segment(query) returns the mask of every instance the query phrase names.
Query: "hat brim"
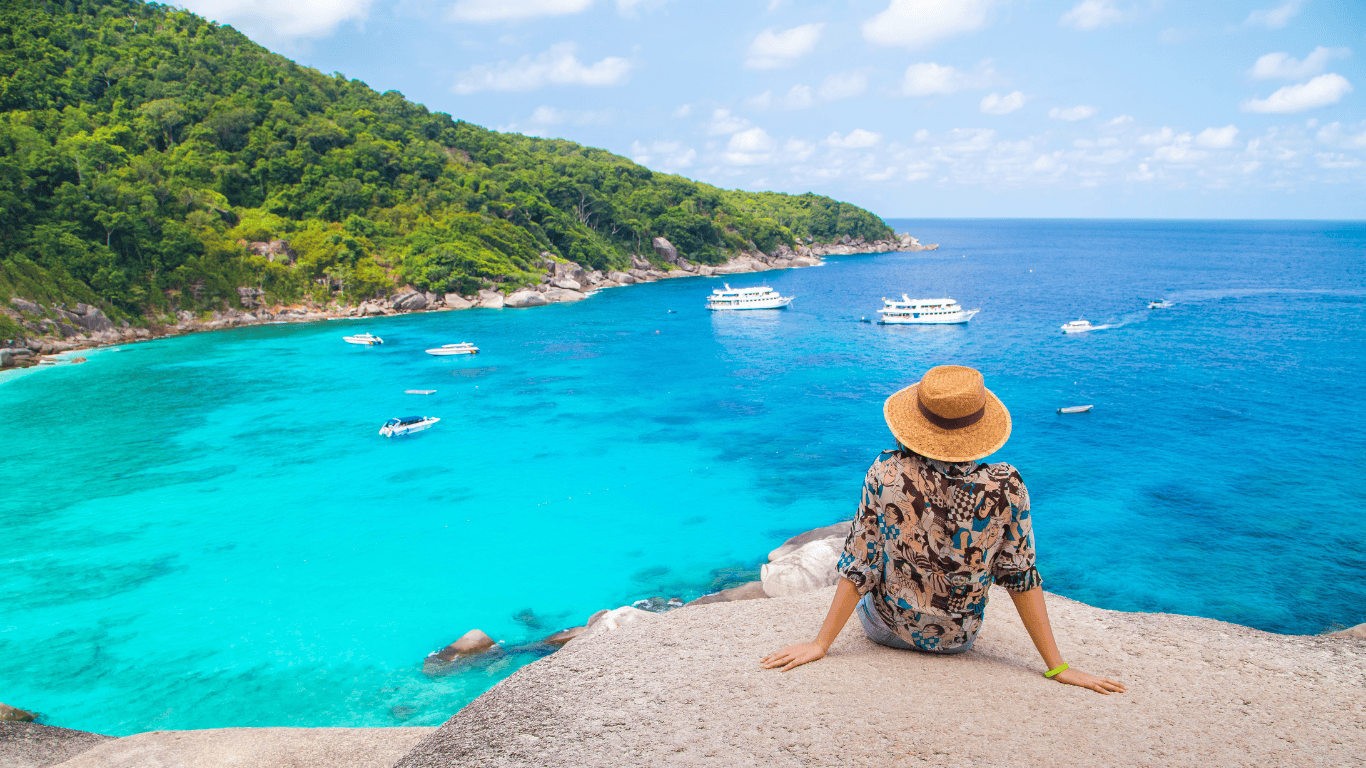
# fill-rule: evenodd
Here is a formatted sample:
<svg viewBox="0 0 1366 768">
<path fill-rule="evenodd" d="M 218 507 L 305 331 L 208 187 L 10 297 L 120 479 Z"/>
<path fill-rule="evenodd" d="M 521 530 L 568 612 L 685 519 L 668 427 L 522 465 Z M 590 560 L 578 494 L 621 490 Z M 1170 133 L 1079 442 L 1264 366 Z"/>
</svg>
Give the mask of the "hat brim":
<svg viewBox="0 0 1366 768">
<path fill-rule="evenodd" d="M 986 390 L 985 412 L 980 420 L 969 426 L 958 429 L 946 429 L 933 424 L 921 413 L 918 403 L 918 382 L 895 393 L 884 402 L 884 417 L 889 428 L 900 444 L 906 448 L 928 458 L 951 462 L 975 461 L 998 451 L 1008 441 L 1012 426 L 1010 414 L 1002 402 L 990 390 Z"/>
</svg>

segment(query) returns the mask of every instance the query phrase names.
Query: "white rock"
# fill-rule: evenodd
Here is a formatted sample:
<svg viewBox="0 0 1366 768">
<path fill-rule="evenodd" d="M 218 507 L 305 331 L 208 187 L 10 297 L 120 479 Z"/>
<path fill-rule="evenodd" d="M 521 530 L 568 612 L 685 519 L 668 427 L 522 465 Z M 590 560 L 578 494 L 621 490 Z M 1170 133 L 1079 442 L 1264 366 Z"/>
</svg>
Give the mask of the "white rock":
<svg viewBox="0 0 1366 768">
<path fill-rule="evenodd" d="M 550 302 L 571 302 L 578 301 L 588 298 L 585 293 L 575 290 L 556 288 L 552 288 L 542 294 L 544 298 Z"/>
<path fill-rule="evenodd" d="M 544 294 L 535 290 L 519 290 L 508 296 L 504 302 L 504 307 L 515 308 L 523 308 L 537 306 L 541 306 L 550 303 Z"/>
<path fill-rule="evenodd" d="M 444 295 L 443 301 L 446 307 L 458 310 L 468 309 L 475 305 L 457 293 L 448 293 Z"/>
<path fill-rule="evenodd" d="M 824 539 L 838 540 L 836 546 L 842 548 L 852 525 L 848 522 L 842 522 L 808 531 L 790 538 L 782 545 L 770 552 L 768 558 L 771 563 L 813 541 Z"/>
<path fill-rule="evenodd" d="M 590 617 L 583 632 L 577 637 L 570 641 L 567 645 L 574 645 L 592 637 L 624 629 L 638 622 L 657 619 L 661 615 L 629 606 L 624 606 L 611 610 L 602 610 Z"/>
<path fill-rule="evenodd" d="M 627 273 L 618 271 L 612 271 L 607 274 L 607 279 L 622 285 L 629 285 L 637 282 L 636 278 Z"/>
<path fill-rule="evenodd" d="M 501 308 L 505 306 L 505 297 L 500 293 L 487 289 L 479 290 L 479 299 L 478 306 L 482 308 Z"/>
<path fill-rule="evenodd" d="M 575 291 L 579 291 L 582 289 L 582 285 L 578 281 L 568 278 L 562 278 L 552 282 L 552 285 L 557 288 Z"/>
<path fill-rule="evenodd" d="M 806 544 L 761 568 L 761 579 L 766 593 L 773 598 L 805 593 L 836 584 L 839 577 L 836 568 L 842 549 L 842 542 L 836 539 L 820 539 Z"/>
</svg>

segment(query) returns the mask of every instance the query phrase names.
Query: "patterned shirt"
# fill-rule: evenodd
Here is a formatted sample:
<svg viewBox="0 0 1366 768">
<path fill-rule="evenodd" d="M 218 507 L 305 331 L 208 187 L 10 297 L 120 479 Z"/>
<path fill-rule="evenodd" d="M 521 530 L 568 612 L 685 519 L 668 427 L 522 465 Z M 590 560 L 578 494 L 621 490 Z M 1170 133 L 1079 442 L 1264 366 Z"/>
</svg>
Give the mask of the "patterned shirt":
<svg viewBox="0 0 1366 768">
<path fill-rule="evenodd" d="M 855 585 L 860 595 L 871 593 L 879 616 L 893 632 L 919 647 L 937 646 L 941 649 L 971 641 L 980 625 L 991 581 L 1013 592 L 1027 591 L 1043 584 L 1036 564 L 1027 490 L 1017 470 L 1009 464 L 950 463 L 932 460 L 908 451 L 884 451 L 870 468 L 865 479 L 861 503 L 838 564 L 839 573 Z"/>
</svg>

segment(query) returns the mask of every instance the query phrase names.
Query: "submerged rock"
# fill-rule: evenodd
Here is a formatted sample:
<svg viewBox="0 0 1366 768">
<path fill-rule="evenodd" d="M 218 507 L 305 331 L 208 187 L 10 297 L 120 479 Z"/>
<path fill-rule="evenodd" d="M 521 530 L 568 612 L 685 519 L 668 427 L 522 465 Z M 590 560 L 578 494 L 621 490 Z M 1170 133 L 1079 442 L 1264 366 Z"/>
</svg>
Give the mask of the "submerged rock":
<svg viewBox="0 0 1366 768">
<path fill-rule="evenodd" d="M 36 716 L 32 713 L 1 703 L 0 704 L 0 722 L 33 722 Z"/>
<path fill-rule="evenodd" d="M 484 660 L 502 655 L 502 650 L 483 630 L 473 629 L 453 643 L 438 651 L 428 655 L 424 661 L 423 672 L 430 676 L 438 676 L 454 672 L 477 660 Z"/>
<path fill-rule="evenodd" d="M 584 625 L 560 630 L 542 639 L 540 642 L 548 645 L 557 646 L 562 646 L 574 639 L 583 633 L 585 629 Z"/>
</svg>

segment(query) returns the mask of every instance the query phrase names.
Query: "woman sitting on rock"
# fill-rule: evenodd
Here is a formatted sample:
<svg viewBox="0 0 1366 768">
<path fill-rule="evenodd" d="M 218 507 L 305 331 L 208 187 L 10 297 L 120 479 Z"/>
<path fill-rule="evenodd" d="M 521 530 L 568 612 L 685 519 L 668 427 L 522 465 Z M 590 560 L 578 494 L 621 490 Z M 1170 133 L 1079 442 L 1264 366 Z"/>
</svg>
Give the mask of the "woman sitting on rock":
<svg viewBox="0 0 1366 768">
<path fill-rule="evenodd" d="M 1054 642 L 1035 560 L 1028 494 L 1017 470 L 1009 464 L 976 464 L 1003 446 L 1011 432 L 1011 417 L 1001 401 L 985 387 L 980 372 L 963 366 L 939 366 L 927 372 L 921 382 L 895 393 L 884 403 L 884 415 L 900 449 L 882 453 L 866 474 L 861 503 L 837 567 L 841 575 L 831 608 L 815 641 L 790 646 L 762 659 L 762 667 L 787 670 L 822 658 L 855 610 L 869 639 L 888 647 L 953 655 L 970 650 L 981 626 L 992 581 L 1008 590 L 1026 629 L 1042 657 L 1050 679 L 1104 693 L 1126 691 L 1122 684 L 1068 668 Z"/>
</svg>

